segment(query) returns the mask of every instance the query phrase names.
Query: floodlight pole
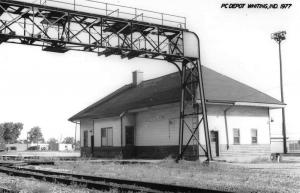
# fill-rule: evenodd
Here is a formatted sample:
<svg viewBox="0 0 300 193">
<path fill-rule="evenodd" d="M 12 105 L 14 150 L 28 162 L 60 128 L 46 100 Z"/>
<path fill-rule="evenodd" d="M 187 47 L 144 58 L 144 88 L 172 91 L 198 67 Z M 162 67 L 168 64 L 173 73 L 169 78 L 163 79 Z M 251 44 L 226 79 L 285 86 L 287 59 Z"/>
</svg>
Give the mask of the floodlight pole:
<svg viewBox="0 0 300 193">
<path fill-rule="evenodd" d="M 284 31 L 280 32 L 277 32 L 272 34 L 271 38 L 275 40 L 278 44 L 279 51 L 279 55 L 280 71 L 280 82 L 281 98 L 281 102 L 284 103 L 284 99 L 283 82 L 282 64 L 281 47 L 281 42 L 286 39 L 285 34 L 286 36 L 286 32 Z M 283 143 L 283 151 L 285 155 L 287 152 L 287 148 L 286 133 L 286 129 L 285 112 L 285 108 L 282 108 L 282 125 Z"/>
</svg>

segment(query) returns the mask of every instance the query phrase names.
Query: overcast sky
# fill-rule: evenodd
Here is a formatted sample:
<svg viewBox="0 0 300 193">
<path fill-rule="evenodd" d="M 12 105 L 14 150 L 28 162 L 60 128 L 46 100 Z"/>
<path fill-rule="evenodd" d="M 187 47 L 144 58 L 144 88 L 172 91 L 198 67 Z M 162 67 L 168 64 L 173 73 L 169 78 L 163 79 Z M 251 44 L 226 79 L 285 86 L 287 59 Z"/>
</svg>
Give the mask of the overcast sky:
<svg viewBox="0 0 300 193">
<path fill-rule="evenodd" d="M 83 52 L 68 52 L 64 54 L 58 54 L 41 51 L 41 48 L 21 45 L 0 44 L 0 89 L 1 93 L 0 104 L 0 122 L 12 121 L 25 123 L 21 138 L 25 138 L 27 131 L 34 126 L 40 126 L 46 139 L 54 137 L 59 139 L 66 136 L 74 136 L 75 125 L 67 121 L 69 117 L 120 87 L 131 82 L 131 72 L 137 69 L 143 71 L 145 80 L 176 71 L 173 65 L 166 62 L 143 59 L 122 59 L 118 56 L 106 57 L 99 57 L 95 54 Z M 300 138 L 300 129 L 297 120 L 300 94 L 299 89 L 300 75 L 299 57 L 300 33 L 300 10 L 298 1 L 272 1 L 272 3 L 293 3 L 292 7 L 286 10 L 244 9 L 220 9 L 222 3 L 230 3 L 230 1 L 204 0 L 150 0 L 113 0 L 109 2 L 184 16 L 187 18 L 187 25 L 188 29 L 197 33 L 201 40 L 201 60 L 203 65 L 249 85 L 280 100 L 278 48 L 276 43 L 270 39 L 270 33 L 281 30 L 287 30 L 287 40 L 283 42 L 282 47 L 285 97 L 287 105 L 287 132 L 289 136 Z M 242 1 L 249 3 L 265 3 L 270 1 L 254 0 L 256 1 Z M 277 115 L 273 115 L 276 123 L 280 122 Z"/>
</svg>

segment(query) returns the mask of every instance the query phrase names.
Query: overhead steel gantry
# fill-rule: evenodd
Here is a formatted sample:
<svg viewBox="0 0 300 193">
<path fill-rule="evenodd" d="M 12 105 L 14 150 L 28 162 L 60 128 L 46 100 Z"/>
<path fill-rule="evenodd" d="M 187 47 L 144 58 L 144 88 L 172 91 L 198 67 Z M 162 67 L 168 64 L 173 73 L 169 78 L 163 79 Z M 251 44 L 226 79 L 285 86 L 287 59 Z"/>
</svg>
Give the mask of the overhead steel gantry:
<svg viewBox="0 0 300 193">
<path fill-rule="evenodd" d="M 195 33 L 189 32 L 186 28 L 185 18 L 176 16 L 133 8 L 98 2 L 93 0 L 85 0 L 95 5 L 82 4 L 78 5 L 58 0 L 36 1 L 38 3 L 30 3 L 21 1 L 7 0 L 0 0 L 0 43 L 12 43 L 36 46 L 41 46 L 44 51 L 64 53 L 70 50 L 74 50 L 98 53 L 99 56 L 104 55 L 104 56 L 119 55 L 123 58 L 131 59 L 137 57 L 144 58 L 165 60 L 174 64 L 178 68 L 181 78 L 181 91 L 179 141 L 179 153 L 177 159 L 181 159 L 184 153 L 192 141 L 196 141 L 200 148 L 202 148 L 206 155 L 208 160 L 212 160 L 209 133 L 206 109 L 206 104 L 200 60 L 200 47 L 188 48 L 196 50 L 196 54 L 186 54 L 188 45 L 191 41 L 191 34 L 199 41 Z M 205 145 L 201 144 L 198 135 L 201 122 L 202 123 L 205 135 Z M 184 130 L 190 131 L 190 135 L 187 140 L 184 137 Z M 135 13 L 124 12 L 120 8 L 132 9 Z M 99 4 L 105 7 L 100 8 Z M 199 42 L 195 44 L 199 46 Z"/>
</svg>

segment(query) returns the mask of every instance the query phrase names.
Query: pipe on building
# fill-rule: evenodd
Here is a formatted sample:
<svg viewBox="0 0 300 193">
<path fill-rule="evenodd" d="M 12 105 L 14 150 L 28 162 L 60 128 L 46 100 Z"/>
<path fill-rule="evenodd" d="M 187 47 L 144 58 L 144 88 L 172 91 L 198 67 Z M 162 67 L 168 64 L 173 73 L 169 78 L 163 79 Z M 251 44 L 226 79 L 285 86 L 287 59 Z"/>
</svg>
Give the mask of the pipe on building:
<svg viewBox="0 0 300 193">
<path fill-rule="evenodd" d="M 121 141 L 121 145 L 120 143 L 121 146 L 121 150 L 122 154 L 123 157 L 123 117 L 128 113 L 125 111 L 121 113 L 120 116 L 120 126 L 121 124 L 120 129 Z"/>
<path fill-rule="evenodd" d="M 91 153 L 92 157 L 94 157 L 94 153 L 95 141 L 95 136 L 94 138 L 95 130 L 95 120 L 93 119 L 92 123 L 93 121 L 93 127 L 91 133 L 92 131 L 92 136 L 91 137 L 93 138 L 90 138 L 94 140 L 91 140 Z"/>
<path fill-rule="evenodd" d="M 226 137 L 226 144 L 227 142 L 226 147 L 228 151 L 229 148 L 229 139 L 228 128 L 227 113 L 228 111 L 234 107 L 234 104 L 231 104 L 231 106 L 226 108 L 224 111 L 224 117 L 225 123 Z"/>
<path fill-rule="evenodd" d="M 74 146 L 74 150 L 76 150 L 76 145 L 77 139 L 76 141 L 77 135 L 77 125 L 81 123 L 74 121 L 70 121 L 73 123 L 75 123 L 75 133 Z M 80 143 L 80 147 L 81 145 L 81 139 L 79 141 Z M 80 135 L 80 130 L 79 133 Z"/>
</svg>

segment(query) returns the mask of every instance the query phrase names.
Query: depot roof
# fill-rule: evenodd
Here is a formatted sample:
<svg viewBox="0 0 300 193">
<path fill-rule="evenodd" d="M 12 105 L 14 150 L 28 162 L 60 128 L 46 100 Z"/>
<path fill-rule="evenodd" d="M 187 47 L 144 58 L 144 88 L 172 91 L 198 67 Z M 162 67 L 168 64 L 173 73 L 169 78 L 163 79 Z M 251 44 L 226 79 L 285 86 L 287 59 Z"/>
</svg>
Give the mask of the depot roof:
<svg viewBox="0 0 300 193">
<path fill-rule="evenodd" d="M 115 116 L 119 116 L 123 112 L 147 107 L 178 102 L 180 101 L 180 76 L 178 72 L 153 79 L 144 81 L 137 86 L 130 84 L 124 86 L 81 111 L 70 118 L 69 121 L 74 121 L 86 118 L 103 118 Z M 229 104 L 251 106 L 258 106 L 276 108 L 284 107 L 285 104 L 274 98 L 247 85 L 226 76 L 206 67 L 203 67 L 203 73 L 204 83 L 206 102 L 210 104 Z"/>
</svg>

